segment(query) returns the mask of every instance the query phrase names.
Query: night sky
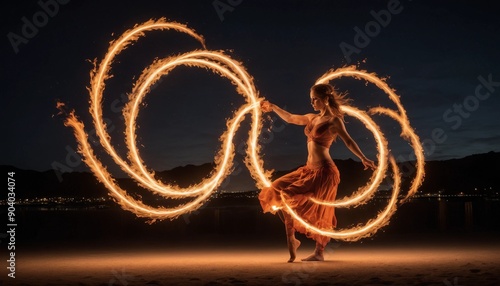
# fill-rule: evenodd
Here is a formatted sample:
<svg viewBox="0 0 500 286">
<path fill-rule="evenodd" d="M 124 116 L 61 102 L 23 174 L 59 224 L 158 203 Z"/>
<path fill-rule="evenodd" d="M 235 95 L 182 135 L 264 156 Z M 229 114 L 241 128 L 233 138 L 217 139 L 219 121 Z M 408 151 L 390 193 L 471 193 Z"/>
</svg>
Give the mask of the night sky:
<svg viewBox="0 0 500 286">
<path fill-rule="evenodd" d="M 88 132 L 92 130 L 88 106 L 89 73 L 92 68 L 91 60 L 103 58 L 110 41 L 135 24 L 162 17 L 186 24 L 205 37 L 208 50 L 223 50 L 246 66 L 262 96 L 294 113 L 314 112 L 309 103 L 309 89 L 316 79 L 329 69 L 351 64 L 388 78 L 387 83 L 398 91 L 412 124 L 424 144 L 427 160 L 441 160 L 500 150 L 500 124 L 498 113 L 500 106 L 500 22 L 497 11 L 488 2 L 440 1 L 235 1 L 68 1 L 42 0 L 38 1 L 8 1 L 2 8 L 2 53 L 1 156 L 0 165 L 13 165 L 21 169 L 73 171 L 89 170 L 73 156 L 77 146 L 71 130 L 63 125 L 63 117 L 57 115 L 56 102 L 61 100 L 84 121 Z M 208 71 L 197 68 L 178 67 L 146 97 L 146 105 L 139 114 L 138 138 L 145 163 L 151 169 L 164 170 L 183 165 L 211 162 L 220 145 L 219 136 L 226 129 L 225 122 L 244 101 L 229 82 Z M 123 99 L 142 70 L 155 59 L 201 48 L 195 40 L 173 31 L 151 33 L 121 54 L 112 71 L 114 77 L 107 82 L 103 105 L 105 116 L 110 121 L 112 142 L 125 156 L 121 110 Z M 288 170 L 306 161 L 306 140 L 301 126 L 286 125 L 272 113 L 266 120 L 265 127 L 273 120 L 274 128 L 265 134 L 262 142 L 266 169 Z M 332 82 L 342 91 L 348 92 L 355 106 L 363 109 L 380 105 L 394 107 L 383 93 L 361 81 L 347 78 Z M 401 161 L 411 158 L 411 147 L 399 137 L 400 127 L 386 117 L 374 116 L 387 136 L 393 154 Z M 368 156 L 375 160 L 376 152 L 372 136 L 355 118 L 346 117 L 346 128 Z M 355 158 L 340 140 L 331 147 L 333 159 Z M 240 150 L 248 132 L 248 124 L 242 124 L 235 143 Z M 94 146 L 98 156 L 108 165 L 109 159 L 99 146 Z M 35 30 L 26 27 L 28 23 L 39 23 Z M 44 12 L 43 3 L 50 3 L 48 12 Z M 241 163 L 243 154 L 235 158 Z"/>
</svg>

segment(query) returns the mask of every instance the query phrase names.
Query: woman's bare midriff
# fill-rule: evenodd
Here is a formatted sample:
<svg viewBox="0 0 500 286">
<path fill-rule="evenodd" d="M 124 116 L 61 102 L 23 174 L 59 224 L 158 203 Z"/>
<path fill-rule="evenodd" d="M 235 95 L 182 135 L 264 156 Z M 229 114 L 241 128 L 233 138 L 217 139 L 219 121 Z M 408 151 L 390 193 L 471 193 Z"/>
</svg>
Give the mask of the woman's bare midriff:
<svg viewBox="0 0 500 286">
<path fill-rule="evenodd" d="M 310 164 L 315 164 L 320 163 L 326 160 L 332 161 L 329 151 L 329 148 L 321 146 L 313 141 L 309 141 L 307 145 L 308 149 L 308 156 L 307 163 Z"/>
</svg>

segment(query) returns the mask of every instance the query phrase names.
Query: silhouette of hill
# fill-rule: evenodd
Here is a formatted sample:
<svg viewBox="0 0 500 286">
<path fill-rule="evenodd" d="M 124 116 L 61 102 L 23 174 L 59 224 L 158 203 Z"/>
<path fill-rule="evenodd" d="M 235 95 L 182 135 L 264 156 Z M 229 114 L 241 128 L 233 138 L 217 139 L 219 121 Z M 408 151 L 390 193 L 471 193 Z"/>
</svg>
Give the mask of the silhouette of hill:
<svg viewBox="0 0 500 286">
<path fill-rule="evenodd" d="M 500 161 L 500 152 L 490 152 L 483 154 L 472 155 L 463 158 L 440 161 L 426 161 L 426 174 L 425 179 L 420 189 L 421 193 L 435 193 L 439 191 L 445 194 L 456 194 L 462 192 L 466 194 L 485 193 L 500 190 L 500 179 L 494 166 Z M 3 173 L 10 172 L 16 172 L 16 199 L 52 197 L 107 197 L 109 191 L 89 172 L 62 173 L 62 181 L 59 181 L 53 170 L 41 172 L 30 170 L 24 170 L 11 166 L 0 166 Z M 213 162 L 200 165 L 187 165 L 156 173 L 156 178 L 166 182 L 174 183 L 184 187 L 198 182 L 209 175 L 214 167 Z M 342 192 L 352 191 L 365 184 L 371 175 L 371 171 L 364 171 L 361 163 L 350 159 L 345 160 L 334 160 L 341 173 L 341 184 L 339 188 L 339 196 Z M 231 175 L 231 184 L 233 188 L 242 191 L 250 191 L 256 189 L 246 173 L 238 175 Z M 149 192 L 145 191 L 129 178 L 118 178 L 117 181 L 121 187 L 142 196 L 148 196 Z M 402 173 L 408 175 L 403 180 L 403 188 L 410 183 L 413 176 L 411 168 L 414 164 L 413 162 L 400 162 Z M 276 171 L 273 176 L 274 179 L 290 171 Z"/>
<path fill-rule="evenodd" d="M 442 161 L 432 161 L 426 162 L 426 177 L 421 187 L 421 191 L 428 192 L 442 191 L 446 194 L 456 194 L 462 192 L 466 194 L 474 194 L 478 192 L 488 193 L 490 189 L 500 191 L 500 177 L 495 166 L 500 160 L 500 152 L 488 152 L 490 153 L 478 154 L 469 156 L 459 159 L 454 159 Z"/>
</svg>

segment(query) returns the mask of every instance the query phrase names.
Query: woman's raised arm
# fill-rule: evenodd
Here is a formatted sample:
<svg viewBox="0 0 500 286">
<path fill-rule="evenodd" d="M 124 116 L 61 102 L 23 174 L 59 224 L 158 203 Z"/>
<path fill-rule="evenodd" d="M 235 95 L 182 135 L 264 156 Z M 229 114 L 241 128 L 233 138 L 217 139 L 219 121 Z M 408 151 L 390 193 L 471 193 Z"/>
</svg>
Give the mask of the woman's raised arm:
<svg viewBox="0 0 500 286">
<path fill-rule="evenodd" d="M 368 159 L 363 153 L 357 144 L 348 133 L 343 122 L 340 118 L 336 117 L 333 121 L 334 124 L 332 126 L 333 130 L 331 131 L 338 134 L 344 142 L 348 149 L 359 158 L 362 162 L 365 168 L 365 170 L 369 168 L 373 170 L 377 167 L 374 162 Z"/>
<path fill-rule="evenodd" d="M 269 112 L 273 111 L 281 118 L 286 122 L 289 123 L 299 125 L 306 125 L 309 123 L 310 117 L 309 115 L 301 115 L 293 114 L 281 108 L 276 105 L 271 103 L 268 101 L 262 101 L 261 103 L 261 107 L 264 112 Z"/>
</svg>

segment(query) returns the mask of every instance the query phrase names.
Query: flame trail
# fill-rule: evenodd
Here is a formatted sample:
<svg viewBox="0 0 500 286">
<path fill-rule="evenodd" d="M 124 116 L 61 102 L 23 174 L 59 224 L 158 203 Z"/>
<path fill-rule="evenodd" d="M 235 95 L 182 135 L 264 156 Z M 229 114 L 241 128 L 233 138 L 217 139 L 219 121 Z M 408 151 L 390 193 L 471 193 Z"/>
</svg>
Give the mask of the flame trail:
<svg viewBox="0 0 500 286">
<path fill-rule="evenodd" d="M 371 108 L 368 113 L 375 114 L 384 114 L 394 119 L 401 125 L 402 131 L 401 135 L 404 139 L 409 140 L 417 158 L 416 167 L 416 174 L 411 186 L 407 194 L 400 202 L 402 203 L 415 194 L 422 182 L 424 177 L 424 160 L 423 149 L 418 137 L 410 124 L 404 108 L 394 90 L 388 86 L 384 79 L 379 78 L 376 74 L 361 70 L 357 70 L 355 66 L 349 66 L 334 70 L 330 70 L 317 80 L 316 83 L 326 83 L 331 80 L 345 76 L 350 76 L 359 79 L 363 79 L 374 84 L 385 92 L 396 105 L 399 111 L 396 111 L 382 107 Z M 373 134 L 377 142 L 378 158 L 378 165 L 367 185 L 361 188 L 350 196 L 336 201 L 324 201 L 313 198 L 309 198 L 316 203 L 334 207 L 345 207 L 356 206 L 365 202 L 372 197 L 382 181 L 387 168 L 386 164 L 388 153 L 387 146 L 387 142 L 380 129 L 370 118 L 365 112 L 348 106 L 341 106 L 342 110 L 348 114 L 357 118 L 362 121 L 365 125 Z M 286 209 L 292 216 L 309 230 L 336 239 L 351 241 L 355 241 L 373 234 L 379 229 L 388 223 L 392 214 L 396 211 L 397 205 L 397 200 L 400 189 L 401 176 L 394 158 L 390 156 L 393 173 L 394 186 L 391 198 L 387 206 L 384 211 L 380 212 L 378 216 L 364 225 L 358 226 L 348 229 L 338 231 L 319 229 L 311 225 L 300 217 L 286 202 L 282 197 Z"/>
<path fill-rule="evenodd" d="M 222 52 L 206 50 L 204 39 L 185 25 L 167 21 L 162 18 L 156 21 L 150 20 L 125 32 L 116 40 L 111 42 L 107 52 L 101 62 L 94 61 L 94 69 L 90 72 L 91 84 L 88 89 L 90 96 L 90 114 L 102 147 L 118 166 L 143 187 L 166 198 L 191 198 L 191 201 L 170 208 L 149 206 L 131 196 L 117 184 L 115 180 L 96 156 L 88 140 L 84 125 L 72 111 L 65 120 L 65 126 L 73 128 L 78 144 L 78 151 L 83 155 L 83 161 L 87 164 L 99 181 L 109 189 L 111 195 L 123 209 L 130 211 L 138 216 L 147 218 L 151 221 L 176 218 L 180 215 L 196 210 L 207 200 L 230 172 L 235 151 L 233 143 L 234 135 L 247 114 L 251 114 L 251 128 L 249 132 L 245 162 L 258 188 L 271 185 L 271 171 L 264 170 L 258 139 L 262 126 L 260 104 L 261 100 L 251 77 L 240 62 L 236 61 Z M 215 166 L 210 175 L 199 183 L 185 188 L 165 183 L 155 178 L 155 174 L 145 166 L 136 144 L 137 119 L 141 104 L 153 85 L 163 76 L 167 76 L 172 70 L 180 65 L 207 69 L 230 81 L 236 87 L 236 91 L 245 98 L 246 102 L 234 113 L 234 117 L 227 121 L 227 129 L 220 137 L 222 144 L 215 158 Z M 398 108 L 398 112 L 382 107 L 370 109 L 368 113 L 353 107 L 345 106 L 341 107 L 345 113 L 358 119 L 371 131 L 377 143 L 378 165 L 367 185 L 348 197 L 332 202 L 320 201 L 312 198 L 316 203 L 336 207 L 347 207 L 362 204 L 372 197 L 385 176 L 388 158 L 392 166 L 394 181 L 393 194 L 385 210 L 364 225 L 338 231 L 318 229 L 310 225 L 295 213 L 291 207 L 285 204 L 285 208 L 296 220 L 305 225 L 309 230 L 338 239 L 347 240 L 356 240 L 370 235 L 389 222 L 391 215 L 395 212 L 401 177 L 394 159 L 389 153 L 386 140 L 379 127 L 368 114 L 384 114 L 396 120 L 402 127 L 402 137 L 410 141 L 414 148 L 417 160 L 417 174 L 408 193 L 402 202 L 416 192 L 424 177 L 423 164 L 423 154 L 419 139 L 410 125 L 404 109 L 394 91 L 373 73 L 358 70 L 353 66 L 328 72 L 317 81 L 318 83 L 345 76 L 350 76 L 372 82 L 385 91 Z M 156 60 L 141 73 L 129 94 L 129 100 L 123 110 L 125 121 L 125 139 L 128 150 L 127 160 L 122 159 L 111 144 L 111 139 L 103 119 L 102 104 L 106 80 L 112 77 L 110 73 L 114 58 L 148 31 L 170 29 L 184 33 L 192 37 L 202 45 L 202 49 L 178 55 Z M 64 103 L 57 103 L 59 108 L 63 108 Z"/>
<path fill-rule="evenodd" d="M 316 203 L 336 207 L 347 207 L 356 206 L 365 202 L 372 197 L 384 178 L 387 167 L 387 160 L 388 154 L 387 145 L 387 141 L 377 124 L 363 111 L 353 107 L 347 106 L 341 106 L 342 111 L 361 120 L 365 125 L 373 134 L 377 143 L 377 150 L 379 150 L 378 159 L 378 165 L 367 186 L 361 188 L 350 196 L 333 202 L 322 201 L 314 198 L 310 199 Z"/>
<path fill-rule="evenodd" d="M 391 101 L 395 103 L 398 110 L 396 111 L 382 107 L 377 107 L 369 109 L 369 113 L 374 114 L 383 114 L 392 118 L 398 122 L 402 129 L 401 135 L 404 139 L 409 140 L 416 157 L 416 166 L 415 164 L 416 173 L 411 186 L 406 195 L 401 202 L 405 201 L 416 193 L 419 187 L 422 183 L 425 175 L 424 167 L 425 161 L 423 150 L 419 137 L 411 126 L 406 111 L 394 89 L 390 88 L 384 79 L 380 78 L 374 73 L 369 73 L 364 70 L 357 70 L 355 66 L 348 66 L 335 70 L 331 70 L 326 73 L 317 80 L 316 83 L 324 83 L 336 78 L 340 78 L 344 76 L 349 76 L 359 79 L 363 79 L 374 84 L 386 93 Z M 380 147 L 379 148 L 379 152 L 381 152 Z"/>
<path fill-rule="evenodd" d="M 247 73 L 242 64 L 232 59 L 222 52 L 202 50 L 190 52 L 181 55 L 158 60 L 145 69 L 135 84 L 123 112 L 126 125 L 125 136 L 128 149 L 128 162 L 121 158 L 111 144 L 102 115 L 102 102 L 105 85 L 105 80 L 110 78 L 111 65 L 115 57 L 133 42 L 144 36 L 146 31 L 171 29 L 188 34 L 194 38 L 205 48 L 203 37 L 184 25 L 178 23 L 168 22 L 163 18 L 156 21 L 151 20 L 136 26 L 122 34 L 116 41 L 112 41 L 104 59 L 91 71 L 90 102 L 90 110 L 97 134 L 104 149 L 121 169 L 133 178 L 143 187 L 168 198 L 183 198 L 197 196 L 192 201 L 172 208 L 154 207 L 148 206 L 128 195 L 125 190 L 120 188 L 105 167 L 101 163 L 88 143 L 88 137 L 84 130 L 84 126 L 72 111 L 66 120 L 65 125 L 73 128 L 79 145 L 79 152 L 83 155 L 83 159 L 99 180 L 109 189 L 110 193 L 123 208 L 132 212 L 141 217 L 146 217 L 152 220 L 173 219 L 182 214 L 196 210 L 205 202 L 230 172 L 234 155 L 233 137 L 246 114 L 252 113 L 252 126 L 249 136 L 247 153 L 249 158 L 248 163 L 255 171 L 255 175 L 263 185 L 269 182 L 270 172 L 263 170 L 263 162 L 259 158 L 259 146 L 257 142 L 261 127 L 261 112 L 259 106 L 260 101 L 251 76 Z M 173 69 L 180 65 L 199 67 L 208 69 L 231 81 L 236 87 L 237 92 L 244 96 L 247 103 L 237 111 L 232 119 L 227 122 L 227 131 L 221 136 L 222 146 L 215 159 L 216 165 L 210 177 L 195 185 L 185 188 L 164 183 L 154 178 L 154 173 L 147 170 L 139 154 L 136 143 L 136 119 L 138 115 L 140 104 L 152 85 L 162 76 L 166 75 Z"/>
<path fill-rule="evenodd" d="M 393 157 L 391 155 L 390 160 L 393 171 L 393 177 L 394 183 L 392 195 L 385 209 L 378 214 L 377 217 L 367 222 L 363 225 L 358 226 L 348 229 L 334 231 L 334 230 L 321 229 L 311 225 L 296 213 L 289 205 L 285 204 L 285 209 L 291 214 L 293 218 L 306 227 L 307 230 L 313 232 L 339 240 L 350 241 L 356 241 L 362 238 L 371 236 L 378 230 L 389 223 L 391 217 L 396 210 L 396 205 L 400 187 L 401 177 L 399 170 Z M 281 200 L 285 201 L 283 195 Z"/>
</svg>

